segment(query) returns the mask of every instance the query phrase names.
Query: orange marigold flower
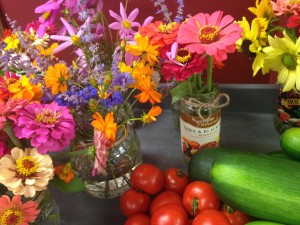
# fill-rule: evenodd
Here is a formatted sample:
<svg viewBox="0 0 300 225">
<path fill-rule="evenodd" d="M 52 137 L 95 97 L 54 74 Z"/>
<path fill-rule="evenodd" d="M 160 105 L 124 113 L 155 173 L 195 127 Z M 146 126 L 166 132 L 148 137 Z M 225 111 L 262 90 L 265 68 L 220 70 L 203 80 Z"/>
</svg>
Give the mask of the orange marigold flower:
<svg viewBox="0 0 300 225">
<path fill-rule="evenodd" d="M 67 81 L 69 78 L 68 67 L 65 65 L 61 63 L 58 63 L 53 66 L 49 66 L 44 77 L 44 80 L 47 88 L 52 88 L 52 94 L 55 95 L 59 93 L 59 92 L 64 93 L 67 91 Z"/>
<path fill-rule="evenodd" d="M 141 91 L 142 92 L 134 96 L 135 98 L 139 100 L 139 102 L 144 103 L 148 101 L 150 101 L 151 104 L 159 103 L 161 102 L 162 94 L 153 89 L 157 88 L 156 87 L 156 83 L 151 81 L 151 77 L 149 76 L 145 76 L 147 77 L 141 77 L 135 85 L 135 87 Z"/>
<path fill-rule="evenodd" d="M 75 176 L 74 171 L 73 171 L 71 163 L 68 163 L 64 164 L 60 164 L 54 167 L 54 174 L 57 175 L 58 178 L 62 180 L 66 183 L 70 183 L 73 179 Z"/>
<path fill-rule="evenodd" d="M 162 111 L 161 107 L 157 106 L 153 106 L 155 107 L 152 107 L 148 113 L 143 115 L 142 118 L 143 123 L 144 125 L 152 122 L 156 121 L 155 115 L 156 116 L 160 115 Z"/>
<path fill-rule="evenodd" d="M 114 117 L 113 112 L 110 112 L 106 114 L 105 119 L 103 119 L 103 118 L 99 112 L 97 112 L 92 115 L 92 116 L 94 120 L 91 123 L 92 126 L 97 129 L 103 132 L 108 139 L 113 142 L 115 141 L 117 129 L 117 124 L 118 123 L 114 122 Z"/>
</svg>

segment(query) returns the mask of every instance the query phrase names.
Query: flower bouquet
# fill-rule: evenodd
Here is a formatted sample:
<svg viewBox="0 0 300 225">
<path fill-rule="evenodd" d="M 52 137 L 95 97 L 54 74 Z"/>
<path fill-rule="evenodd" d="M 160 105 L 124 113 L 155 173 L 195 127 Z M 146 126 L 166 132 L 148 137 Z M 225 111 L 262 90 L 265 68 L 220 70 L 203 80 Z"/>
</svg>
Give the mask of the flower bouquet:
<svg viewBox="0 0 300 225">
<path fill-rule="evenodd" d="M 244 17 L 239 23 L 243 30 L 242 37 L 237 43 L 237 49 L 253 60 L 252 68 L 254 77 L 261 69 L 262 74 L 273 72 L 277 73 L 277 83 L 280 85 L 275 120 L 276 129 L 281 133 L 287 128 L 295 126 L 300 126 L 299 107 L 298 102 L 300 98 L 300 70 L 299 57 L 300 41 L 299 37 L 300 15 L 300 1 L 276 0 L 257 0 L 255 7 L 248 8 L 255 16 L 250 22 Z"/>
<path fill-rule="evenodd" d="M 137 32 L 139 28 L 150 23 L 153 17 L 145 18 L 143 24 L 134 21 L 140 10 L 135 9 L 127 16 L 126 7 L 120 2 L 120 15 L 110 10 L 109 15 L 117 21 L 109 24 L 105 15 L 103 2 L 90 0 L 83 1 L 49 0 L 35 9 L 35 13 L 40 15 L 38 19 L 29 23 L 25 29 L 18 27 L 16 22 L 7 17 L 11 28 L 6 30 L 0 44 L 0 133 L 1 171 L 0 182 L 10 190 L 17 190 L 15 194 L 33 197 L 35 193 L 46 189 L 49 182 L 67 191 L 82 191 L 86 188 L 72 168 L 74 157 L 84 155 L 92 165 L 89 173 L 90 177 L 106 176 L 106 172 L 115 162 L 110 158 L 113 147 L 119 146 L 120 137 L 129 135 L 133 121 L 141 121 L 143 125 L 153 122 L 162 110 L 157 104 L 161 102 L 162 95 L 157 89 L 160 78 L 153 70 L 158 62 L 159 46 L 150 42 L 147 36 Z M 134 108 L 138 103 L 145 104 L 149 111 L 137 116 Z M 80 150 L 73 147 L 85 140 L 91 140 L 92 145 Z M 139 142 L 135 140 L 135 146 L 139 148 Z M 21 173 L 24 179 L 17 179 Z M 122 171 L 122 175 L 129 171 Z"/>
</svg>

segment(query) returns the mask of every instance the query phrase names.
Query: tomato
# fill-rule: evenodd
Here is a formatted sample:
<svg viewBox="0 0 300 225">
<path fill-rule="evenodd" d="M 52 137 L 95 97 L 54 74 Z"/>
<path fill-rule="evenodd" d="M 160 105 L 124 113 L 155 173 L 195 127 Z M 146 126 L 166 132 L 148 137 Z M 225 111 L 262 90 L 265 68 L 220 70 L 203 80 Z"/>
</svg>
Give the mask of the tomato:
<svg viewBox="0 0 300 225">
<path fill-rule="evenodd" d="M 155 211 L 160 207 L 165 204 L 169 203 L 173 203 L 178 205 L 183 206 L 182 199 L 182 198 L 178 193 L 171 191 L 165 191 L 160 193 L 152 200 L 152 202 L 150 208 L 150 216 L 152 216 Z"/>
<path fill-rule="evenodd" d="M 218 197 L 216 195 L 210 183 L 205 182 L 201 181 L 193 181 L 187 185 L 183 194 L 183 203 L 184 207 L 191 216 L 195 216 L 201 212 L 205 210 L 212 209 L 218 210 L 220 206 L 220 201 Z"/>
<path fill-rule="evenodd" d="M 148 215 L 142 214 L 135 214 L 131 216 L 125 221 L 124 225 L 151 225 L 150 221 L 151 221 L 150 217 Z"/>
<path fill-rule="evenodd" d="M 240 211 L 232 209 L 231 207 L 225 204 L 224 204 L 221 210 L 222 213 L 227 217 L 231 224 L 232 225 L 243 225 L 251 221 L 252 220 L 251 216 L 248 215 Z"/>
<path fill-rule="evenodd" d="M 135 168 L 132 172 L 130 177 L 130 181 L 132 188 L 140 189 L 141 190 L 149 194 L 153 195 L 159 193 L 162 189 L 164 185 L 164 175 L 162 171 L 157 167 L 155 165 L 151 164 L 143 163 L 145 164 L 141 164 Z"/>
<path fill-rule="evenodd" d="M 181 195 L 183 194 L 184 190 L 188 184 L 189 183 L 189 179 L 186 173 L 185 174 L 182 170 L 175 168 L 168 168 L 164 173 L 164 190 L 172 191 L 176 192 Z"/>
<path fill-rule="evenodd" d="M 162 206 L 157 209 L 154 213 L 151 218 L 151 225 L 189 225 L 189 220 L 188 215 L 182 206 L 177 205 L 177 204 L 170 203 Z"/>
<path fill-rule="evenodd" d="M 151 196 L 146 193 L 139 192 L 132 188 L 127 190 L 121 195 L 120 200 L 120 206 L 122 214 L 127 217 L 131 216 L 135 214 L 147 214 L 149 211 L 151 203 Z"/>
<path fill-rule="evenodd" d="M 194 219 L 192 225 L 231 225 L 227 217 L 221 212 L 217 210 L 205 210 L 197 215 Z"/>
</svg>

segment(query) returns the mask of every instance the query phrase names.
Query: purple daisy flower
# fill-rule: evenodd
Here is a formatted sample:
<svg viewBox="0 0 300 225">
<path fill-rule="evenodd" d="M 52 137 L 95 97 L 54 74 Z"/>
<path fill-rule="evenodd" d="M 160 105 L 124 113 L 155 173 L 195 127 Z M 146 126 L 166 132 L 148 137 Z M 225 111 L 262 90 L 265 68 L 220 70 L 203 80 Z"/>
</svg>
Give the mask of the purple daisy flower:
<svg viewBox="0 0 300 225">
<path fill-rule="evenodd" d="M 19 138 L 24 138 L 29 139 L 32 146 L 38 149 L 39 153 L 44 154 L 48 152 L 52 152 L 61 151 L 69 145 L 71 140 L 75 137 L 75 123 L 72 115 L 67 107 L 60 106 L 55 102 L 48 104 L 43 105 L 39 103 L 35 102 L 26 106 L 18 112 L 17 122 L 14 128 L 15 135 Z"/>
<path fill-rule="evenodd" d="M 133 36 L 136 32 L 131 28 L 135 27 L 139 27 L 141 26 L 140 23 L 134 21 L 136 18 L 139 12 L 139 11 L 137 8 L 135 9 L 127 16 L 125 9 L 122 3 L 120 3 L 120 15 L 119 15 L 114 12 L 110 10 L 109 9 L 110 16 L 111 16 L 117 20 L 119 22 L 114 22 L 109 25 L 109 28 L 116 30 L 119 30 L 119 34 L 121 39 L 125 38 L 128 39 L 132 39 Z"/>
</svg>

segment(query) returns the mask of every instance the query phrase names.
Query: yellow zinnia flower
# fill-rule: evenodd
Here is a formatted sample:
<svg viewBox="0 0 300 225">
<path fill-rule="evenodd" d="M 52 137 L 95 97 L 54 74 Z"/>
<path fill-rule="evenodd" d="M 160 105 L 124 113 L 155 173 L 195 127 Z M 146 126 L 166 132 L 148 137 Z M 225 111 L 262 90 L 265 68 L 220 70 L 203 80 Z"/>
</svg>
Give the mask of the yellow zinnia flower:
<svg viewBox="0 0 300 225">
<path fill-rule="evenodd" d="M 103 119 L 103 118 L 99 112 L 97 112 L 92 115 L 92 116 L 94 120 L 91 123 L 92 126 L 97 129 L 104 133 L 107 139 L 111 140 L 113 142 L 115 141 L 117 129 L 117 123 L 114 122 L 114 117 L 113 112 L 110 112 L 106 114 L 105 119 Z"/>
<path fill-rule="evenodd" d="M 59 93 L 59 92 L 64 93 L 67 91 L 67 80 L 69 79 L 68 68 L 67 66 L 61 63 L 58 63 L 53 66 L 49 66 L 46 72 L 44 79 L 45 83 L 47 88 L 52 88 L 52 94 L 55 95 Z"/>
<path fill-rule="evenodd" d="M 278 83 L 283 84 L 283 91 L 285 92 L 294 89 L 300 90 L 300 53 L 299 55 L 300 49 L 300 37 L 297 40 L 295 44 L 292 39 L 285 33 L 283 38 L 275 36 L 275 38 L 269 36 L 268 39 L 270 46 L 263 49 L 265 56 L 264 60 L 263 67 L 266 71 L 270 70 L 277 71 L 278 75 L 277 79 Z"/>
<path fill-rule="evenodd" d="M 7 51 L 8 50 L 17 50 L 19 49 L 19 45 L 20 43 L 18 37 L 18 33 L 13 33 L 15 34 L 12 34 L 6 38 L 5 37 L 4 42 L 8 45 L 3 49 Z"/>
<path fill-rule="evenodd" d="M 36 84 L 37 85 L 31 83 L 29 78 L 25 75 L 22 75 L 19 80 L 14 80 L 14 82 L 10 83 L 8 83 L 8 88 L 9 92 L 13 95 L 13 98 L 27 99 L 31 101 L 40 100 L 43 94 L 41 86 L 42 86 L 40 83 Z"/>
<path fill-rule="evenodd" d="M 148 37 L 140 36 L 142 35 L 138 34 L 135 36 L 135 40 L 137 45 L 127 45 L 125 49 L 127 51 L 136 56 L 140 56 L 140 57 L 148 62 L 151 66 L 153 65 L 158 61 L 157 56 L 159 53 L 157 49 L 160 46 L 158 45 L 151 45 L 149 42 L 149 41 Z"/>
</svg>

